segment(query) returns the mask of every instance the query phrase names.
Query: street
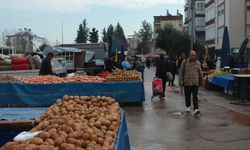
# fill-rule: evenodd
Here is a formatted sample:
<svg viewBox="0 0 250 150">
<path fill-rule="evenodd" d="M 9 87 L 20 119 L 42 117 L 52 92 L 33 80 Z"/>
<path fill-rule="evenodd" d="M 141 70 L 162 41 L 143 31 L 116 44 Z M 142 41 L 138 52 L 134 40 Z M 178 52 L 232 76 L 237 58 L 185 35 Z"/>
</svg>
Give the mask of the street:
<svg viewBox="0 0 250 150">
<path fill-rule="evenodd" d="M 132 150 L 238 150 L 250 150 L 250 106 L 242 106 L 230 104 L 227 96 L 221 91 L 207 91 L 200 88 L 199 95 L 199 108 L 202 114 L 198 117 L 185 114 L 185 105 L 184 96 L 180 94 L 179 86 L 174 86 L 174 87 L 167 86 L 166 99 L 165 101 L 160 101 L 156 96 L 152 102 L 151 100 L 152 90 L 151 85 L 155 72 L 155 68 L 146 69 L 144 73 L 145 79 L 144 84 L 146 101 L 140 106 L 124 106 L 128 128 L 129 137 Z M 178 76 L 174 83 L 178 85 L 178 78 Z"/>
</svg>

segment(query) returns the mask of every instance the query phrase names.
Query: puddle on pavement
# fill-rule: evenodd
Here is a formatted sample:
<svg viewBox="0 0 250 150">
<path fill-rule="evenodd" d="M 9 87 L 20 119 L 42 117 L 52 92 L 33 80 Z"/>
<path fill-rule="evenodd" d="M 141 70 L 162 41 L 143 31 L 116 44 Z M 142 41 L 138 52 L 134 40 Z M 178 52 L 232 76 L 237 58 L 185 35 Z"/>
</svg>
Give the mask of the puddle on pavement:
<svg viewBox="0 0 250 150">
<path fill-rule="evenodd" d="M 171 116 L 175 117 L 176 118 L 181 118 L 185 117 L 185 113 L 183 112 L 170 112 Z"/>
<path fill-rule="evenodd" d="M 250 116 L 248 115 L 242 114 L 237 112 L 233 112 L 232 115 L 232 120 L 238 123 L 243 125 L 250 126 Z"/>
<path fill-rule="evenodd" d="M 230 124 L 226 123 L 221 123 L 217 126 L 224 127 L 226 127 Z"/>
</svg>

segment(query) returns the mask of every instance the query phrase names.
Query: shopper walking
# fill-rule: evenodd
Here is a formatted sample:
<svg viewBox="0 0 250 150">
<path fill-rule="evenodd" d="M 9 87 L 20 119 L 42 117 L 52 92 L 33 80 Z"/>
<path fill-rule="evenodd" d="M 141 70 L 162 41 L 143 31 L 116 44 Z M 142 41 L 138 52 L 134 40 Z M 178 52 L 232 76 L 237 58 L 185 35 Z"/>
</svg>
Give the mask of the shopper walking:
<svg viewBox="0 0 250 150">
<path fill-rule="evenodd" d="M 199 61 L 197 59 L 197 55 L 195 51 L 191 51 L 190 53 L 190 57 L 182 62 L 180 69 L 179 76 L 179 84 L 180 86 L 184 86 L 185 99 L 186 105 L 186 112 L 189 113 L 191 109 L 191 95 L 192 93 L 193 101 L 193 105 L 194 115 L 198 115 L 200 112 L 198 106 L 198 89 L 199 87 L 202 83 L 202 74 L 201 65 Z"/>
<path fill-rule="evenodd" d="M 133 69 L 134 69 L 141 73 L 142 79 L 144 82 L 144 73 L 145 67 L 141 59 L 139 58 L 135 58 L 135 60 L 133 64 Z"/>
<path fill-rule="evenodd" d="M 146 65 L 148 69 L 150 69 L 151 63 L 150 59 L 148 57 L 146 60 Z"/>
<path fill-rule="evenodd" d="M 170 86 L 174 86 L 175 84 L 174 83 L 175 79 L 175 75 L 177 71 L 176 59 L 173 57 L 171 58 L 170 58 L 168 62 L 169 70 L 169 71 L 172 75 L 172 80 L 170 81 L 168 81 L 168 85 Z"/>
<path fill-rule="evenodd" d="M 166 88 L 167 76 L 167 72 L 169 71 L 168 64 L 167 60 L 164 58 L 164 54 L 160 54 L 160 58 L 156 63 L 156 75 L 155 73 L 156 77 L 157 77 L 161 79 L 162 79 L 163 83 L 163 91 L 161 96 L 161 100 L 165 100 L 165 92 Z"/>
</svg>

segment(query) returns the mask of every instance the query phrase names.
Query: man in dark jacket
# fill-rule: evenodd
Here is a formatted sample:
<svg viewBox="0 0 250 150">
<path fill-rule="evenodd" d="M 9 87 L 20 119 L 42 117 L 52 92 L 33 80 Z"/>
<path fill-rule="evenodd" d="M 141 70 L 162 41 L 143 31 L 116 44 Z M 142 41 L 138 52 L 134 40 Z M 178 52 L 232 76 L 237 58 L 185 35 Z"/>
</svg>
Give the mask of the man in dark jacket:
<svg viewBox="0 0 250 150">
<path fill-rule="evenodd" d="M 157 62 L 156 67 L 156 77 L 160 78 L 161 80 L 162 78 L 163 84 L 163 92 L 161 96 L 162 100 L 165 100 L 165 93 L 167 78 L 167 72 L 169 71 L 168 68 L 168 64 L 167 60 L 164 59 L 164 54 L 160 54 L 160 58 Z"/>
<path fill-rule="evenodd" d="M 106 70 L 110 72 L 111 73 L 116 67 L 115 58 L 115 54 L 111 54 L 110 58 L 107 60 L 106 65 Z"/>
<path fill-rule="evenodd" d="M 54 54 L 50 52 L 51 53 L 48 53 L 46 57 L 42 60 L 41 67 L 39 73 L 39 75 L 53 75 L 54 74 L 52 70 L 51 61 L 51 60 L 54 56 Z"/>
</svg>

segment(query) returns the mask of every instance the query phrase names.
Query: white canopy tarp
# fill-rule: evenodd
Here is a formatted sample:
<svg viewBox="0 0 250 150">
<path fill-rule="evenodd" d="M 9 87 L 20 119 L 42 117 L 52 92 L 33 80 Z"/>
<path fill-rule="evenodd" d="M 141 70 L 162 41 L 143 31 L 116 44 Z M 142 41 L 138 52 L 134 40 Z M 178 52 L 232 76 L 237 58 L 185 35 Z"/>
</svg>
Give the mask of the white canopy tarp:
<svg viewBox="0 0 250 150">
<path fill-rule="evenodd" d="M 56 55 L 64 52 L 69 52 L 78 53 L 84 51 L 85 51 L 85 61 L 86 63 L 94 59 L 95 55 L 95 52 L 90 51 L 86 50 L 79 49 L 70 47 L 64 47 L 50 46 L 46 46 L 43 51 L 43 53 L 45 56 L 50 52 L 51 52 Z"/>
</svg>

